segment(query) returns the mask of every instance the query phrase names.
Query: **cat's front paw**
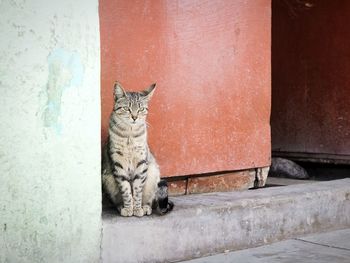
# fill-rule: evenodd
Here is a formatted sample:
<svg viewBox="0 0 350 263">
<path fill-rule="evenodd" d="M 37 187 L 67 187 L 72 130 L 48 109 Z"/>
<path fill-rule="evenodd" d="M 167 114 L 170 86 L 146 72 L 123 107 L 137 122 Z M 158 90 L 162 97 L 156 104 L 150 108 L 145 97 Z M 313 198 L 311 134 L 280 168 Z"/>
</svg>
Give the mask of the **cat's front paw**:
<svg viewBox="0 0 350 263">
<path fill-rule="evenodd" d="M 152 209 L 149 205 L 145 205 L 142 207 L 144 211 L 144 215 L 151 215 L 152 213 Z"/>
<path fill-rule="evenodd" d="M 144 211 L 143 208 L 139 207 L 141 208 L 134 208 L 133 213 L 134 216 L 141 217 L 144 215 Z"/>
<path fill-rule="evenodd" d="M 128 217 L 132 216 L 133 214 L 133 208 L 131 207 L 123 207 L 120 212 L 121 216 Z"/>
</svg>

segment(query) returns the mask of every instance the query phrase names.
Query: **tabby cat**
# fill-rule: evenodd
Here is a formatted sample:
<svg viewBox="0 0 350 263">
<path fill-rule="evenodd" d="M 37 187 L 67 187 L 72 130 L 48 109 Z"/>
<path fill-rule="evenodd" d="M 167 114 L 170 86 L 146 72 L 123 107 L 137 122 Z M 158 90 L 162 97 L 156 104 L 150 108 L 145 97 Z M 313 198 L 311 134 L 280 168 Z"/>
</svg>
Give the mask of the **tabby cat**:
<svg viewBox="0 0 350 263">
<path fill-rule="evenodd" d="M 109 137 L 103 150 L 102 165 L 102 182 L 103 190 L 107 193 L 119 212 L 123 216 L 135 216 L 140 217 L 152 214 L 152 208 L 162 214 L 170 211 L 173 207 L 173 203 L 168 201 L 167 186 L 166 181 L 160 179 L 160 173 L 159 168 L 155 159 L 149 148 L 147 141 L 147 129 L 146 119 L 148 111 L 148 103 L 154 93 L 156 84 L 153 84 L 145 90 L 140 92 L 126 92 L 123 88 L 120 83 L 116 82 L 114 86 L 114 106 L 109 123 Z"/>
</svg>

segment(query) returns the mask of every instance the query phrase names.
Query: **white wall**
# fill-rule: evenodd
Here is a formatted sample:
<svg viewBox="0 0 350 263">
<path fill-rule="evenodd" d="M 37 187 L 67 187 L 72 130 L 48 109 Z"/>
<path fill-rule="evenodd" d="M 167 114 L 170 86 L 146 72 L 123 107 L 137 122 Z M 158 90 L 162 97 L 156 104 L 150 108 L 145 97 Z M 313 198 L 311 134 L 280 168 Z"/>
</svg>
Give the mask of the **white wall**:
<svg viewBox="0 0 350 263">
<path fill-rule="evenodd" d="M 98 262 L 100 254 L 101 210 L 100 167 L 100 65 L 98 0 L 62 0 L 58 1 L 32 0 L 1 0 L 0 6 L 0 155 L 0 262 Z"/>
</svg>

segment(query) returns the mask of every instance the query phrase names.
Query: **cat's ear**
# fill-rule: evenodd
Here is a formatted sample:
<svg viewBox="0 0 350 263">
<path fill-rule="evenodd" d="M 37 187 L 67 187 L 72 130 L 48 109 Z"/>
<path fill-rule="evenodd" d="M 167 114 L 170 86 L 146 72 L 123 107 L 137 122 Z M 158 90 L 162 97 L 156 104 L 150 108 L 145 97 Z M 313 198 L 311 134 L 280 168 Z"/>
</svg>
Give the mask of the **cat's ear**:
<svg viewBox="0 0 350 263">
<path fill-rule="evenodd" d="M 126 93 L 121 84 L 117 81 L 116 81 L 114 85 L 114 100 L 116 100 L 125 96 L 126 96 Z"/>
<path fill-rule="evenodd" d="M 142 90 L 142 95 L 143 95 L 145 99 L 149 100 L 152 96 L 154 92 L 156 87 L 156 83 L 153 83 L 153 84 L 148 87 L 148 88 L 143 91 Z"/>
</svg>

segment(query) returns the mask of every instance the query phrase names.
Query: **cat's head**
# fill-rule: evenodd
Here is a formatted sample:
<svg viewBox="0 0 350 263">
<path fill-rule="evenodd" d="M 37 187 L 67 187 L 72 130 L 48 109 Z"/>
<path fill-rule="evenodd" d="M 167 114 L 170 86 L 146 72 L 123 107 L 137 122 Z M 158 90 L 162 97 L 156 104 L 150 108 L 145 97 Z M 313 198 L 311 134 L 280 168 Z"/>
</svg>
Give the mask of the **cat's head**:
<svg viewBox="0 0 350 263">
<path fill-rule="evenodd" d="M 155 90 L 156 85 L 155 83 L 151 85 L 146 89 L 142 91 L 138 92 L 128 92 L 123 88 L 119 82 L 116 82 L 114 86 L 114 112 L 122 119 L 126 122 L 131 124 L 135 124 L 144 122 L 147 116 L 148 110 L 148 103 L 152 96 Z"/>
</svg>

